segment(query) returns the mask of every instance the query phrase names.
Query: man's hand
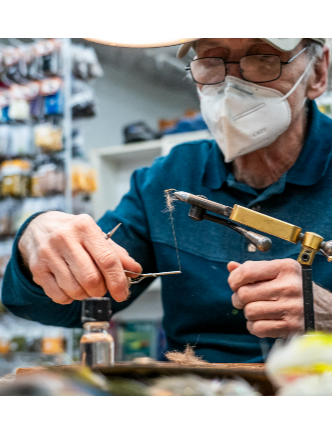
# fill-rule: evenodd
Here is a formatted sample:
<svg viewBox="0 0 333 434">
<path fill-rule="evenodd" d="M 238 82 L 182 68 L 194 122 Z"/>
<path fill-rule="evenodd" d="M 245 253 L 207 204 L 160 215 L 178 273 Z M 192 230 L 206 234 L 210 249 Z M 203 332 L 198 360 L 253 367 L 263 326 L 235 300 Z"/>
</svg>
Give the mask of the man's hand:
<svg viewBox="0 0 333 434">
<path fill-rule="evenodd" d="M 46 294 L 55 302 L 61 304 L 69 304 L 74 300 L 82 300 L 88 297 L 103 297 L 108 291 L 116 301 L 124 301 L 129 295 L 127 279 L 124 273 L 124 269 L 139 273 L 143 270 L 141 266 L 129 256 L 125 249 L 110 240 L 105 239 L 102 231 L 90 216 L 86 215 L 75 216 L 64 213 L 51 211 L 36 217 L 28 226 L 19 242 L 19 248 L 25 264 L 30 269 L 34 281 L 43 288 Z"/>
<path fill-rule="evenodd" d="M 300 264 L 296 261 L 291 259 L 283 259 L 268 261 L 248 261 L 241 265 L 235 262 L 229 262 L 228 267 L 229 275 L 228 282 L 233 291 L 232 302 L 235 308 L 244 310 L 244 314 L 247 320 L 247 327 L 250 333 L 259 337 L 286 338 L 292 333 L 304 331 L 304 321 L 302 287 L 302 273 Z"/>
</svg>

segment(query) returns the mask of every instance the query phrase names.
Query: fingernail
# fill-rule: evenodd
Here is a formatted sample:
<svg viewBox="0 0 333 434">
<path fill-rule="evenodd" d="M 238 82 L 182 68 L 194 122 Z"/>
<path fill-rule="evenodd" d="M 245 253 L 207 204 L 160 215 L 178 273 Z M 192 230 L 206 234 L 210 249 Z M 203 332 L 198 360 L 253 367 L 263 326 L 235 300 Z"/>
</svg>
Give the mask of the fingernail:
<svg viewBox="0 0 333 434">
<path fill-rule="evenodd" d="M 123 291 L 121 294 L 122 297 L 120 298 L 122 299 L 121 303 L 123 303 L 129 299 L 131 295 L 132 294 L 128 291 Z"/>
</svg>

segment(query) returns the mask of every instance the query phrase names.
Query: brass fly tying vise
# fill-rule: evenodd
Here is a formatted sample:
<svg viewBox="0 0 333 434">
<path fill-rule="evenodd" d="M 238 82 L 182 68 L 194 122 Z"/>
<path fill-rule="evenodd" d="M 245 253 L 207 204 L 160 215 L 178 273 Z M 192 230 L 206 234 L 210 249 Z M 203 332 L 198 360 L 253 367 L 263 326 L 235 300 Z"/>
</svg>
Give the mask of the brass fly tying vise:
<svg viewBox="0 0 333 434">
<path fill-rule="evenodd" d="M 330 263 L 332 260 L 332 241 L 324 241 L 324 238 L 317 234 L 312 232 L 308 232 L 302 233 L 302 229 L 299 227 L 236 204 L 232 208 L 209 200 L 202 196 L 193 195 L 189 193 L 176 191 L 173 194 L 177 199 L 192 205 L 188 216 L 196 221 L 208 220 L 226 226 L 243 235 L 261 251 L 268 251 L 272 243 L 269 238 L 246 230 L 237 224 L 241 224 L 280 238 L 295 244 L 300 242 L 302 246 L 297 261 L 301 264 L 302 268 L 304 311 L 305 331 L 315 330 L 313 299 L 312 266 L 315 256 L 319 252 L 325 256 Z M 229 220 L 222 218 L 206 212 L 210 211 L 228 218 Z"/>
</svg>

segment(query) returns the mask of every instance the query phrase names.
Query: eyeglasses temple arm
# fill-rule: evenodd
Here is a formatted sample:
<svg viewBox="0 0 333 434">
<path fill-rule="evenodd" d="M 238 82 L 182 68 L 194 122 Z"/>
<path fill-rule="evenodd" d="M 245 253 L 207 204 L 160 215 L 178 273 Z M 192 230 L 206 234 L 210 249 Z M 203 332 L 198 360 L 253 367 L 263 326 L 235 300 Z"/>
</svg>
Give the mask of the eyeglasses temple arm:
<svg viewBox="0 0 333 434">
<path fill-rule="evenodd" d="M 298 53 L 293 57 L 287 61 L 285 62 L 280 62 L 283 64 L 288 64 L 296 58 L 302 53 L 306 50 L 307 50 L 308 46 L 307 46 L 304 48 Z"/>
</svg>

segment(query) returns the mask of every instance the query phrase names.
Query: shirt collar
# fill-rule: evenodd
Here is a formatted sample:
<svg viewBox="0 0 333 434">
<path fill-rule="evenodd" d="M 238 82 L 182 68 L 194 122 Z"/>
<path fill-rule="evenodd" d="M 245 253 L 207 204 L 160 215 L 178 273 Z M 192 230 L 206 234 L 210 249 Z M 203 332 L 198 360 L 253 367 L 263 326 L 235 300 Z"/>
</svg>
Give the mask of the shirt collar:
<svg viewBox="0 0 333 434">
<path fill-rule="evenodd" d="M 221 188 L 224 181 L 226 181 L 227 177 L 230 172 L 227 167 L 224 161 L 224 157 L 222 153 L 215 140 L 213 140 L 204 168 L 202 175 L 202 185 L 208 188 L 213 190 L 217 190 Z"/>
<path fill-rule="evenodd" d="M 312 185 L 318 182 L 321 177 L 325 174 L 330 163 L 332 152 L 332 120 L 319 111 L 315 102 L 310 100 L 309 105 L 309 130 L 302 150 L 296 162 L 287 173 L 286 182 L 304 186 L 308 185 Z"/>
<path fill-rule="evenodd" d="M 318 109 L 315 101 L 309 101 L 309 112 L 308 116 L 309 122 L 309 127 L 305 142 L 301 152 L 296 162 L 292 167 L 283 177 L 286 182 L 301 185 L 311 185 L 316 183 L 325 174 L 330 163 L 330 159 L 332 151 L 331 119 L 321 113 Z M 202 175 L 202 185 L 213 190 L 218 190 L 227 179 L 230 173 L 224 160 L 224 156 L 214 139 L 207 158 Z"/>
</svg>

